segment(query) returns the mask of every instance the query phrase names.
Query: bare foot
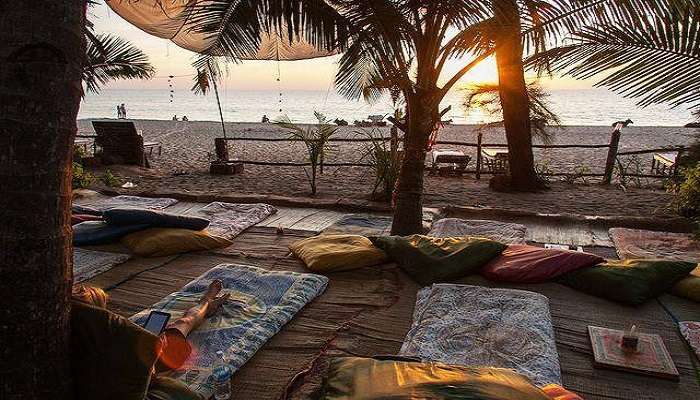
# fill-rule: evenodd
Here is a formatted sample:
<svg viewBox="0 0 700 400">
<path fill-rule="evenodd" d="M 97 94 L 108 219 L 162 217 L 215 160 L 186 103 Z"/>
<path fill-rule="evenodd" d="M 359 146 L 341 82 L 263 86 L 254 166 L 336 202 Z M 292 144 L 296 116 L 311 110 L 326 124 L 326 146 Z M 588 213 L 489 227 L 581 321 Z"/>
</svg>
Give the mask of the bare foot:
<svg viewBox="0 0 700 400">
<path fill-rule="evenodd" d="M 225 293 L 224 295 L 216 297 L 210 300 L 208 303 L 207 311 L 206 316 L 209 317 L 215 314 L 225 302 L 229 299 L 230 295 L 230 293 Z"/>
<path fill-rule="evenodd" d="M 220 279 L 215 279 L 209 285 L 206 292 L 200 300 L 200 304 L 208 303 L 215 299 L 218 294 L 223 288 L 223 283 Z"/>
</svg>

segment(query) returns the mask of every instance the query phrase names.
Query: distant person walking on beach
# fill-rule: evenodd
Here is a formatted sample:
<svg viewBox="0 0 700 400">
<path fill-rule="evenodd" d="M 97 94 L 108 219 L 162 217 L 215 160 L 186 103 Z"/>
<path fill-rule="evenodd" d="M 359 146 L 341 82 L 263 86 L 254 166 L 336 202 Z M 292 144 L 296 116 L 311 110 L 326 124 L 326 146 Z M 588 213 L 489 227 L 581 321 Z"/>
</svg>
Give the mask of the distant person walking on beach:
<svg viewBox="0 0 700 400">
<path fill-rule="evenodd" d="M 268 115 L 263 115 L 262 118 L 261 122 L 264 123 L 269 123 L 270 121 L 268 117 L 266 116 Z"/>
<path fill-rule="evenodd" d="M 127 117 L 127 111 L 124 103 L 121 104 L 121 109 L 122 119 L 126 119 Z"/>
<path fill-rule="evenodd" d="M 117 115 L 118 119 L 122 119 L 122 112 L 121 105 L 118 104 L 116 107 L 117 109 Z"/>
<path fill-rule="evenodd" d="M 172 121 L 178 121 L 178 119 L 177 115 L 174 115 L 172 119 Z"/>
<path fill-rule="evenodd" d="M 189 121 L 188 117 L 185 115 L 182 117 L 182 121 Z"/>
</svg>

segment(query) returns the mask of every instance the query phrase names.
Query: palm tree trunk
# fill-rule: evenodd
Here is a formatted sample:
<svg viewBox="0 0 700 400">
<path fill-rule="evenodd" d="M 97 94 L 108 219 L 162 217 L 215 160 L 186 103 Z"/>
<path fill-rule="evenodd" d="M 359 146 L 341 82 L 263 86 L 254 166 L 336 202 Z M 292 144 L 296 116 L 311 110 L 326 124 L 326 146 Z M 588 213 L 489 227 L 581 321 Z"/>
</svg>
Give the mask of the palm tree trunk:
<svg viewBox="0 0 700 400">
<path fill-rule="evenodd" d="M 62 1 L 44 1 L 0 2 L 0 134 L 0 289 L 3 297 L 0 318 L 0 357 L 2 361 L 0 399 L 66 399 L 71 397 L 69 355 L 69 299 L 72 280 L 72 257 L 70 219 L 71 185 L 70 169 L 77 114 L 81 95 L 81 69 L 85 55 L 83 30 L 85 15 L 85 0 L 66 0 Z"/>
<path fill-rule="evenodd" d="M 502 28 L 495 39 L 496 56 L 499 80 L 499 92 L 502 106 L 505 132 L 508 144 L 510 172 L 509 188 L 516 190 L 536 190 L 542 185 L 535 172 L 532 148 L 532 140 L 531 123 L 529 113 L 529 100 L 524 75 L 524 67 L 522 59 L 523 51 L 520 33 L 520 20 L 518 6 L 516 0 L 500 0 L 494 3 L 494 14 Z"/>
<path fill-rule="evenodd" d="M 438 112 L 438 104 L 432 100 L 432 96 L 428 93 L 418 94 L 406 96 L 408 115 L 408 129 L 404 137 L 404 152 L 403 161 L 400 169 L 396 187 L 396 204 L 391 233 L 395 235 L 405 235 L 421 233 L 422 229 L 422 204 L 425 160 L 427 144 L 435 123 L 434 119 Z"/>
</svg>

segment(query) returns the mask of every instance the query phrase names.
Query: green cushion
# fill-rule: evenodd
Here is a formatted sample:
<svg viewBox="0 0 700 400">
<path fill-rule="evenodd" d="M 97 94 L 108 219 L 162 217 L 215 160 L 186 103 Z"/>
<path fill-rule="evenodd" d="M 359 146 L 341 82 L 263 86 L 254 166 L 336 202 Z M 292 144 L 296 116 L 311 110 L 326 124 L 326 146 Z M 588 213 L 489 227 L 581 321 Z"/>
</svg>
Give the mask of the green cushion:
<svg viewBox="0 0 700 400">
<path fill-rule="evenodd" d="M 390 259 L 394 261 L 418 282 L 423 285 L 428 285 L 438 282 L 446 282 L 479 272 L 480 268 L 505 250 L 506 245 L 486 238 L 466 237 L 453 237 L 439 238 L 420 235 L 414 235 L 405 237 L 396 236 L 380 237 L 369 237 L 374 245 L 385 251 Z"/>
<path fill-rule="evenodd" d="M 159 338 L 128 320 L 107 310 L 73 301 L 71 315 L 71 364 L 74 386 L 75 399 L 106 399 L 143 400 L 146 395 L 151 378 L 151 372 L 157 357 L 157 349 Z"/>
<path fill-rule="evenodd" d="M 680 261 L 631 259 L 622 261 L 611 261 L 591 267 L 578 270 L 568 273 L 561 278 L 561 282 L 576 289 L 587 293 L 614 301 L 632 305 L 637 305 L 656 297 L 668 290 L 679 280 L 687 276 L 695 268 L 697 264 Z"/>
<path fill-rule="evenodd" d="M 532 385 L 528 379 L 510 370 L 495 368 L 477 368 L 442 364 L 368 359 L 368 358 L 345 357 L 331 359 L 327 376 L 324 382 L 322 400 L 379 400 L 390 399 L 394 400 L 433 399 L 509 400 L 550 400 L 543 391 Z"/>
</svg>

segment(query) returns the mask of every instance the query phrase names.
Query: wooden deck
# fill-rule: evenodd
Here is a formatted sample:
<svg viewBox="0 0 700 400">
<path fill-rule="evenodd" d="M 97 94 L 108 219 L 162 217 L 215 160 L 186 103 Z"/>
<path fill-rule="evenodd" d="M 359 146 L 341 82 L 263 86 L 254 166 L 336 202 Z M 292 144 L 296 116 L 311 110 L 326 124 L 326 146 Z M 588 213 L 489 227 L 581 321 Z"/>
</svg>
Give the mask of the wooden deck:
<svg viewBox="0 0 700 400">
<path fill-rule="evenodd" d="M 330 282 L 325 293 L 308 305 L 258 352 L 233 378 L 233 398 L 250 399 L 309 398 L 318 393 L 329 357 L 340 355 L 370 356 L 397 353 L 410 324 L 418 285 L 392 263 L 383 266 L 329 274 Z M 651 301 L 638 308 L 626 307 L 580 293 L 555 283 L 509 286 L 538 292 L 548 296 L 555 329 L 564 385 L 587 399 L 697 399 L 700 388 L 688 350 L 679 338 L 674 322 L 657 301 Z M 107 289 L 110 295 L 110 308 L 125 316 L 129 316 L 149 306 L 211 268 L 222 263 L 241 263 L 274 270 L 305 271 L 301 262 L 288 254 L 287 245 L 301 238 L 312 236 L 343 217 L 345 213 L 325 210 L 280 208 L 278 213 L 238 236 L 231 247 L 215 251 L 149 259 L 135 258 L 86 282 Z M 642 331 L 657 333 L 662 336 L 681 374 L 680 382 L 643 377 L 627 373 L 593 368 L 586 327 L 592 325 L 623 328 L 636 323 Z M 574 227 L 553 227 L 529 225 L 531 240 L 585 245 L 599 252 L 611 252 L 600 232 L 574 233 Z M 700 306 L 668 295 L 660 300 L 682 320 L 700 320 Z M 204 204 L 181 202 L 167 209 L 172 212 L 192 213 Z M 494 286 L 479 276 L 463 279 L 460 283 Z M 283 228 L 283 234 L 278 234 L 277 227 Z"/>
</svg>

